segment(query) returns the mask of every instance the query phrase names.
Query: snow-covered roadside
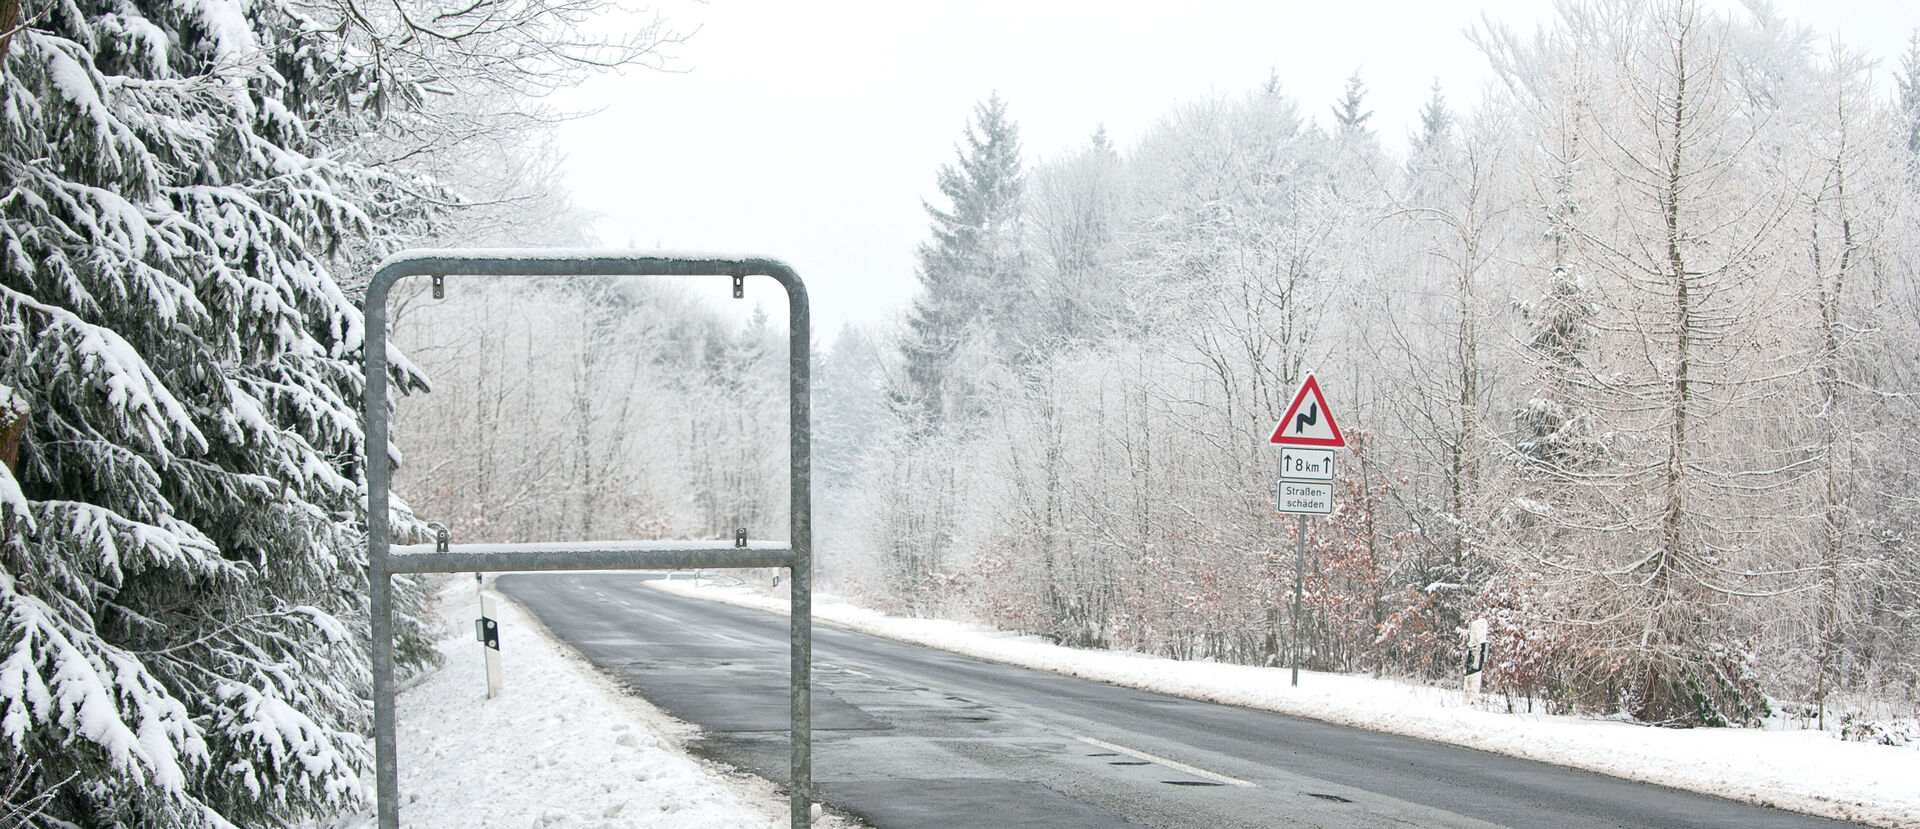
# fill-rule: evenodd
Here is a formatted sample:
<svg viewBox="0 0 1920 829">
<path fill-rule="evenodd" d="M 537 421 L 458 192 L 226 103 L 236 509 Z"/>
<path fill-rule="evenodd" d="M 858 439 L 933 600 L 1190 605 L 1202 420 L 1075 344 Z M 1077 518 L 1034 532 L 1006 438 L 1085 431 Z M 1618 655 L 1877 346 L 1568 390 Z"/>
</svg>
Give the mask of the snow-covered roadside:
<svg viewBox="0 0 1920 829">
<path fill-rule="evenodd" d="M 813 608 L 817 622 L 985 659 L 1190 698 L 1264 709 L 1522 757 L 1823 816 L 1889 827 L 1920 827 L 1920 750 L 1841 741 L 1830 733 L 1807 730 L 1710 729 L 1675 730 L 1572 717 L 1507 713 L 1466 705 L 1458 691 L 1391 680 L 1303 671 L 1298 689 L 1290 687 L 1286 669 L 1177 661 L 1133 654 L 1076 650 L 979 626 L 947 621 L 892 617 L 821 596 Z M 761 595 L 742 588 L 654 580 L 653 588 L 785 613 L 786 599 Z"/>
<path fill-rule="evenodd" d="M 514 603 L 488 590 L 501 630 L 505 688 L 500 698 L 486 700 L 481 647 L 472 632 L 479 605 L 473 581 L 456 579 L 440 592 L 437 608 L 453 634 L 438 644 L 446 665 L 401 691 L 396 706 L 403 827 L 514 827 L 656 827 L 660 829 L 786 827 L 787 799 L 770 782 L 693 758 L 680 745 L 693 730 L 603 676 Z M 828 814 L 814 822 L 817 827 L 848 827 L 845 821 Z M 355 829 L 374 825 L 369 814 L 344 824 Z"/>
</svg>

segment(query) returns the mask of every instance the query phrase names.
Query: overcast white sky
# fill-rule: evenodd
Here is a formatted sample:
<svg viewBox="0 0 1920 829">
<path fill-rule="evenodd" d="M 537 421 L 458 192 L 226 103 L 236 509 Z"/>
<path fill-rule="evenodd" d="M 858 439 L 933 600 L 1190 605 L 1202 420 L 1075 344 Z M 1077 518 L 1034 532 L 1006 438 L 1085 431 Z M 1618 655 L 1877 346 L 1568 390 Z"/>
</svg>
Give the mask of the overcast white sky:
<svg viewBox="0 0 1920 829">
<path fill-rule="evenodd" d="M 769 255 L 789 262 L 808 283 L 817 334 L 828 343 L 842 324 L 873 321 L 902 310 L 916 288 L 913 253 L 929 226 L 920 200 L 936 198 L 935 169 L 950 160 L 975 103 L 998 91 L 1018 124 L 1030 164 L 1080 145 L 1103 125 L 1122 151 L 1180 101 L 1250 90 L 1276 70 L 1285 89 L 1322 123 L 1352 72 L 1362 72 L 1376 131 L 1396 153 L 1436 78 L 1457 110 L 1475 103 L 1489 74 L 1463 32 L 1484 17 L 1530 31 L 1551 13 L 1547 0 L 1081 2 L 970 0 L 963 2 L 732 0 L 668 0 L 657 7 L 677 29 L 699 31 L 675 52 L 680 73 L 633 71 L 588 82 L 558 99 L 564 108 L 601 110 L 561 129 L 569 186 L 578 205 L 602 215 L 596 227 L 604 245 Z M 1882 58 L 1881 86 L 1891 95 L 1890 67 L 1920 19 L 1916 0 L 1778 0 L 1786 15 Z"/>
</svg>

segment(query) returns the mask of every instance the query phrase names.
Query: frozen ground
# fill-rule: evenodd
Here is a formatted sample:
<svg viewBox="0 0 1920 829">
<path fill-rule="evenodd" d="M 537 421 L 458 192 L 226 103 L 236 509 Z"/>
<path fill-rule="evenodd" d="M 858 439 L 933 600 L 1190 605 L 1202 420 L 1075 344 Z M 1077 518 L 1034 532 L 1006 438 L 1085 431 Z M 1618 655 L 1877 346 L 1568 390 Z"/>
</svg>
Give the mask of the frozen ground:
<svg viewBox="0 0 1920 829">
<path fill-rule="evenodd" d="M 978 626 L 946 621 L 896 618 L 816 595 L 815 621 L 990 660 L 1192 698 L 1266 709 L 1523 757 L 1808 813 L 1890 827 L 1920 827 L 1920 748 L 1844 742 L 1831 733 L 1812 730 L 1710 729 L 1660 729 L 1613 721 L 1505 712 L 1505 701 L 1490 697 L 1483 705 L 1467 706 L 1459 690 L 1364 677 L 1302 671 L 1299 688 L 1290 687 L 1287 669 L 1176 661 L 1139 655 L 1071 649 Z M 648 583 L 656 588 L 785 613 L 787 600 L 746 590 L 676 581 Z"/>
<path fill-rule="evenodd" d="M 434 829 L 652 827 L 656 829 L 773 829 L 788 825 L 786 795 L 760 778 L 734 773 L 689 756 L 679 745 L 692 729 L 606 679 L 512 603 L 494 595 L 494 615 L 501 621 L 502 651 L 506 664 L 504 694 L 487 701 L 481 649 L 472 632 L 479 605 L 473 581 L 456 578 L 440 595 L 439 610 L 453 634 L 439 644 L 446 665 L 403 690 L 396 704 L 403 828 Z M 369 813 L 338 823 L 339 829 L 366 829 L 375 823 Z M 827 814 L 814 825 L 843 828 L 853 825 Z M 370 801 L 373 782 L 365 781 Z"/>
</svg>

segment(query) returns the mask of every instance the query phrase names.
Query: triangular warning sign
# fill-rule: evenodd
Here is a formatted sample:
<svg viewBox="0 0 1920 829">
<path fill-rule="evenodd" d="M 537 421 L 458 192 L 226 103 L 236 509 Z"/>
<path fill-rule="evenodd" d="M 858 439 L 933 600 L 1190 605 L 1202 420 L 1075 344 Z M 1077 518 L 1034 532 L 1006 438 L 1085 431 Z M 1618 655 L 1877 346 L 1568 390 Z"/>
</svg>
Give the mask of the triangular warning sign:
<svg viewBox="0 0 1920 829">
<path fill-rule="evenodd" d="M 1309 373 L 1276 428 L 1269 442 L 1279 444 L 1331 447 L 1344 447 L 1346 442 L 1328 407 L 1314 376 Z"/>
</svg>

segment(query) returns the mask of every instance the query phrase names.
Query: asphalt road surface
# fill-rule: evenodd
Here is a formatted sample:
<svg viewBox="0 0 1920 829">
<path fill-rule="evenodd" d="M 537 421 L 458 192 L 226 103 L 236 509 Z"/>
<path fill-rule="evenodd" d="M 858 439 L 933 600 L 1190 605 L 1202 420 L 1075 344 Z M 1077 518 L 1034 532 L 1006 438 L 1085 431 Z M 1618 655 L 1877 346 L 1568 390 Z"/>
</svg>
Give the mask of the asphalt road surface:
<svg viewBox="0 0 1920 829">
<path fill-rule="evenodd" d="M 813 703 L 815 787 L 820 801 L 884 829 L 1009 829 L 1013 827 L 1499 827 L 1559 829 L 1721 827 L 1761 829 L 1850 825 L 1505 756 L 1231 706 L 1200 702 L 986 662 L 816 624 Z M 615 674 L 653 704 L 703 729 L 694 751 L 785 784 L 788 754 L 787 619 L 767 613 L 667 594 L 644 587 L 645 573 L 502 574 L 496 584 L 604 671 Z"/>
</svg>

